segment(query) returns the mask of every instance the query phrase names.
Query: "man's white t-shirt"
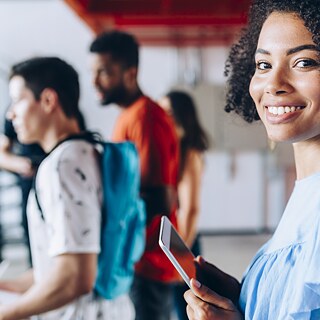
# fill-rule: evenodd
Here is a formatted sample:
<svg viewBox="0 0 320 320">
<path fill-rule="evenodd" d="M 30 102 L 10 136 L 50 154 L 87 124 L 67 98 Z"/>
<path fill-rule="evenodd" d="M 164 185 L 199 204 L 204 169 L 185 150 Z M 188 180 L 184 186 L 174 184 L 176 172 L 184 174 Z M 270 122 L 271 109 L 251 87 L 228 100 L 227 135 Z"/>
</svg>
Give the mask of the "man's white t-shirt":
<svg viewBox="0 0 320 320">
<path fill-rule="evenodd" d="M 62 254 L 73 253 L 100 253 L 100 234 L 102 190 L 100 170 L 96 151 L 92 144 L 81 140 L 71 140 L 61 144 L 42 162 L 38 170 L 36 182 L 36 188 L 44 219 L 42 217 L 36 202 L 34 192 L 30 193 L 28 204 L 28 218 L 31 248 L 35 281 L 38 282 L 47 277 L 55 257 Z M 92 292 L 75 300 L 64 307 L 33 318 L 41 320 L 57 319 L 62 320 L 94 320 L 98 319 L 106 320 L 134 319 L 134 313 L 131 301 L 127 295 L 111 300 L 96 297 Z"/>
</svg>

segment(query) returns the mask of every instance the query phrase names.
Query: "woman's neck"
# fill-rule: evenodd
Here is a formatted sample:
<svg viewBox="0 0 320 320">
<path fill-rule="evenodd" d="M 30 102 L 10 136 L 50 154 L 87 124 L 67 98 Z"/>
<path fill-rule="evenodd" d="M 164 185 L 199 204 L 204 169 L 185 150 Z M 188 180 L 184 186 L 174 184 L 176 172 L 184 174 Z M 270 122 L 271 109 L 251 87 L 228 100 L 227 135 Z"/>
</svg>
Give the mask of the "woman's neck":
<svg viewBox="0 0 320 320">
<path fill-rule="evenodd" d="M 295 161 L 296 166 L 297 180 L 300 180 L 309 176 L 317 172 L 320 172 L 320 141 L 309 142 L 304 142 L 294 143 L 293 145 Z"/>
</svg>

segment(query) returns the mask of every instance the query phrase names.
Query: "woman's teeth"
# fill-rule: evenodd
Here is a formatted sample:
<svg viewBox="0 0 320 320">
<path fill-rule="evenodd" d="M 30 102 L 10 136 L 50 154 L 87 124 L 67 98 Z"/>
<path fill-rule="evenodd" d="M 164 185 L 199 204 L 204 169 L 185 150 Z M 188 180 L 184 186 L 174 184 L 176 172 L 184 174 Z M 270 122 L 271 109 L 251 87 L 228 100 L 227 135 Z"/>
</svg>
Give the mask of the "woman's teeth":
<svg viewBox="0 0 320 320">
<path fill-rule="evenodd" d="M 278 107 L 270 106 L 269 108 L 268 106 L 268 111 L 273 114 L 276 115 L 282 115 L 286 113 L 295 112 L 297 110 L 303 109 L 301 108 L 303 107 L 287 106 L 282 106 Z"/>
</svg>

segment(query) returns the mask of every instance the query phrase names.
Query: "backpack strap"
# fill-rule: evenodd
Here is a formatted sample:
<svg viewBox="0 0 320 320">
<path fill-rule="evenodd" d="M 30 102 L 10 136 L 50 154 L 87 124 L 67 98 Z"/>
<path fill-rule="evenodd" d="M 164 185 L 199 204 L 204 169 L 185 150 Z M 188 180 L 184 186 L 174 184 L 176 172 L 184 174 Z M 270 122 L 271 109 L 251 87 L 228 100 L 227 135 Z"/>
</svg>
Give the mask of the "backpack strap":
<svg viewBox="0 0 320 320">
<path fill-rule="evenodd" d="M 56 148 L 62 144 L 67 141 L 74 140 L 83 140 L 95 145 L 97 144 L 98 145 L 102 144 L 102 138 L 100 134 L 96 132 L 87 131 L 77 134 L 71 135 L 64 139 L 58 142 L 51 150 L 47 155 L 46 153 L 46 157 L 52 153 Z M 40 204 L 38 194 L 37 195 L 36 182 L 37 172 L 36 172 L 33 179 L 33 187 L 36 203 L 40 213 L 42 220 L 46 220 L 44 218 L 43 211 Z"/>
<path fill-rule="evenodd" d="M 54 146 L 48 154 L 48 155 L 51 153 L 59 146 L 63 143 L 67 141 L 74 140 L 83 140 L 93 144 L 101 144 L 103 141 L 101 135 L 98 133 L 96 132 L 87 131 L 71 135 L 60 141 Z"/>
<path fill-rule="evenodd" d="M 35 184 L 36 178 L 36 173 L 33 180 L 33 182 L 32 187 L 34 191 L 35 198 L 36 204 L 40 213 L 40 217 L 41 215 L 42 220 L 46 220 L 44 218 L 43 211 L 40 204 L 36 188 L 36 182 Z"/>
</svg>

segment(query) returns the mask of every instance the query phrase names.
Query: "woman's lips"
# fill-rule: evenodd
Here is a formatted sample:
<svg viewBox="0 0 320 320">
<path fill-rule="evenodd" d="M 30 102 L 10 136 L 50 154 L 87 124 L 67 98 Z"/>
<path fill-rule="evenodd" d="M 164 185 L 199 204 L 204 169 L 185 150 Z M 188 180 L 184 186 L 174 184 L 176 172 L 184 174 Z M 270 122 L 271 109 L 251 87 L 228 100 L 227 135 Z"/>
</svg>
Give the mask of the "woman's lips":
<svg viewBox="0 0 320 320">
<path fill-rule="evenodd" d="M 287 113 L 291 113 L 302 109 L 305 107 L 303 106 L 295 106 L 286 105 L 282 106 L 267 106 L 268 112 L 273 114 L 276 115 L 282 115 Z"/>
<path fill-rule="evenodd" d="M 266 116 L 267 119 L 269 123 L 274 124 L 278 124 L 285 123 L 289 122 L 298 117 L 301 113 L 305 106 L 294 106 L 290 105 L 274 106 L 270 105 L 265 107 L 267 109 Z"/>
</svg>

